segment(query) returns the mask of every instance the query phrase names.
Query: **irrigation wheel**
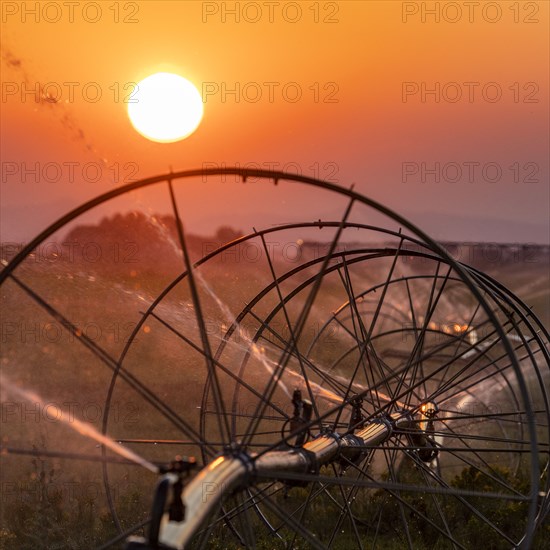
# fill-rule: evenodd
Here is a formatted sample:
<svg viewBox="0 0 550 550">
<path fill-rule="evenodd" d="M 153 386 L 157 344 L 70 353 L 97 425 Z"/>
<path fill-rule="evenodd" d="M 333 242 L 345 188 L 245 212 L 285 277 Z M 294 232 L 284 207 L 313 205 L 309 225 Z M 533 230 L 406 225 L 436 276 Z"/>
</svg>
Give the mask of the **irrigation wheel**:
<svg viewBox="0 0 550 550">
<path fill-rule="evenodd" d="M 547 390 L 550 379 L 549 334 L 527 305 L 491 277 L 461 262 L 408 221 L 350 188 L 293 174 L 233 168 L 178 172 L 138 181 L 102 195 L 64 216 L 20 251 L 0 272 L 4 333 L 2 369 L 4 496 L 17 513 L 4 512 L 2 537 L 29 548 L 41 541 L 47 545 L 151 548 L 160 542 L 168 547 L 280 548 L 469 548 L 482 540 L 490 548 L 531 547 L 548 512 L 549 411 Z M 57 527 L 76 505 L 82 527 L 76 534 Z M 157 467 L 176 456 L 196 457 L 197 464 L 181 459 L 157 485 Z M 303 199 L 304 207 L 300 221 L 286 219 L 286 204 Z M 205 223 L 225 226 L 211 240 L 197 237 Z M 321 220 L 317 205 L 328 202 L 334 206 Z M 248 231 L 229 230 L 236 223 L 246 223 Z M 132 533 L 146 537 L 123 542 Z"/>
</svg>

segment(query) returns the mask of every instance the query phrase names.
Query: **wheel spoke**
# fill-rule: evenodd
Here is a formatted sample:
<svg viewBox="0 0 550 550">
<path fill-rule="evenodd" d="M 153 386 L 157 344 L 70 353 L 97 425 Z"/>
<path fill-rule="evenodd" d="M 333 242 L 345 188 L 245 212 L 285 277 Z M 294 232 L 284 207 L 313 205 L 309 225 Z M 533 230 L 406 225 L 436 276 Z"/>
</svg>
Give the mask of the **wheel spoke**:
<svg viewBox="0 0 550 550">
<path fill-rule="evenodd" d="M 45 426 L 11 422 L 17 403 L 7 403 L 7 432 L 0 447 L 6 467 L 5 480 L 35 479 L 43 485 L 58 471 L 68 479 L 99 480 L 102 504 L 111 514 L 89 520 L 90 532 L 74 533 L 75 540 L 101 541 L 101 548 L 117 547 L 131 534 L 143 534 L 148 524 L 166 547 L 323 548 L 470 548 L 478 535 L 488 545 L 529 547 L 538 543 L 536 530 L 548 510 L 550 336 L 531 308 L 490 276 L 455 260 L 442 246 L 394 212 L 353 190 L 302 176 L 262 170 L 229 168 L 171 173 L 116 188 L 68 213 L 28 244 L 0 273 L 6 326 L 42 318 L 60 325 L 63 334 L 79 341 L 75 354 L 60 342 L 10 340 L 2 360 L 3 387 L 43 384 L 45 392 L 64 403 L 75 396 L 105 403 L 96 421 L 109 444 L 86 447 L 53 436 Z M 87 234 L 111 244 L 115 236 L 136 238 L 146 256 L 163 259 L 115 267 L 109 258 L 88 267 L 78 261 L 31 263 L 50 239 L 60 239 L 63 231 L 76 241 Z M 55 529 L 74 530 L 70 521 L 50 528 L 50 516 L 70 514 L 69 503 L 29 506 L 28 521 L 44 526 L 44 545 L 64 545 Z M 282 206 L 302 195 L 293 193 L 299 184 L 310 192 L 301 207 L 305 222 L 283 223 L 277 207 L 258 215 L 258 196 Z M 128 339 L 91 338 L 82 327 L 95 316 L 102 327 L 134 320 Z M 151 471 L 162 472 L 152 510 L 147 510 L 152 483 L 127 457 L 141 458 L 133 449 L 141 450 Z M 118 403 L 137 398 L 145 413 L 135 423 L 121 418 Z M 338 216 L 322 222 L 317 208 L 331 198 Z M 8 494 L 9 519 L 21 515 L 20 504 Z M 236 179 L 222 188 L 207 180 L 212 175 Z M 10 524 L 7 533 L 16 532 L 13 547 L 29 545 Z M 116 232 L 110 212 L 118 212 L 125 230 Z M 84 216 L 99 220 L 107 213 L 106 222 L 84 227 Z M 110 440 L 126 452 L 124 459 L 111 453 Z M 207 231 L 200 219 L 214 218 L 219 226 Z M 180 495 L 185 509 L 184 520 L 178 521 Z M 246 234 L 231 228 L 237 223 L 249 226 Z M 201 463 L 196 475 L 186 472 L 197 460 Z M 359 223 L 363 220 L 381 220 L 378 226 Z M 126 195 L 129 203 L 108 203 Z M 212 212 L 201 211 L 219 200 Z"/>
</svg>

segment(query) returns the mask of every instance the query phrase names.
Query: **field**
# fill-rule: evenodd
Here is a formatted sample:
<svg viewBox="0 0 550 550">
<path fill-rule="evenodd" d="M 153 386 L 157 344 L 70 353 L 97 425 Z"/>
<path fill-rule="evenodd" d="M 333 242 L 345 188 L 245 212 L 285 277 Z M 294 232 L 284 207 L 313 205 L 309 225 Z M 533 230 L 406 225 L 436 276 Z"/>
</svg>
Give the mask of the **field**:
<svg viewBox="0 0 550 550">
<path fill-rule="evenodd" d="M 115 242 L 93 233 L 93 242 L 101 242 L 102 260 L 91 262 L 82 253 L 67 260 L 42 249 L 26 260 L 2 287 L 2 499 L 0 548 L 90 548 L 147 519 L 158 476 L 103 447 L 94 429 L 155 464 L 167 463 L 177 454 L 195 456 L 201 465 L 223 450 L 221 418 L 226 417 L 234 441 L 247 440 L 250 453 L 266 447 L 286 435 L 293 412 L 292 392 L 297 388 L 314 402 L 315 414 L 340 431 L 351 423 L 352 407 L 330 412 L 342 399 L 343 389 L 364 395 L 363 416 L 375 415 L 385 394 L 397 395 L 421 376 L 423 397 L 438 395 L 441 418 L 462 415 L 453 430 L 482 440 L 483 460 L 459 437 L 455 454 L 442 451 L 432 466 L 451 488 L 504 494 L 502 501 L 462 500 L 411 490 L 399 499 L 390 491 L 329 488 L 318 499 L 310 493 L 319 484 L 271 483 L 271 500 L 300 517 L 302 525 L 334 548 L 349 548 L 359 540 L 378 548 L 451 548 L 443 533 L 450 532 L 468 548 L 481 538 L 488 548 L 507 548 L 508 543 L 472 511 L 473 506 L 513 540 L 520 540 L 528 505 L 505 499 L 512 493 L 529 494 L 529 451 L 515 442 L 529 438 L 529 427 L 516 374 L 502 356 L 488 320 L 476 311 L 476 301 L 457 275 L 448 276 L 445 264 L 403 250 L 396 261 L 395 243 L 349 243 L 335 250 L 310 311 L 300 328 L 300 317 L 330 243 L 302 240 L 292 256 L 270 251 L 256 238 L 254 249 L 236 248 L 197 267 L 194 274 L 208 341 L 217 365 L 224 413 L 220 417 L 215 385 L 205 366 L 204 344 L 188 279 L 184 277 L 152 308 L 155 300 L 182 272 L 167 247 L 144 236 L 152 252 L 133 263 L 132 247 L 115 248 Z M 452 256 L 498 279 L 520 297 L 547 327 L 550 323 L 547 247 L 444 244 Z M 236 546 L 252 537 L 259 548 L 310 546 L 282 525 L 274 512 L 259 505 L 218 523 L 202 537 L 209 548 Z M 364 471 L 343 473 L 343 464 L 327 466 L 322 475 L 344 475 L 353 480 L 365 475 L 376 482 L 434 486 L 410 453 L 389 447 L 385 451 L 361 456 L 357 463 Z M 423 373 L 389 380 L 375 369 L 356 372 L 355 365 L 380 358 L 386 372 L 397 372 L 414 351 L 421 326 L 425 326 Z M 543 391 L 528 359 L 520 363 L 533 410 L 544 410 Z M 543 487 L 548 447 L 547 415 L 535 411 Z M 195 260 L 212 248 L 213 239 L 191 239 Z M 286 371 L 273 383 L 281 355 L 295 338 Z M 241 511 L 246 494 L 229 495 L 226 506 Z M 413 406 L 418 396 L 411 389 L 399 400 L 400 407 Z M 537 548 L 548 547 L 548 525 L 539 528 Z M 446 425 L 441 421 L 434 440 L 445 447 Z M 549 384 L 548 368 L 538 357 L 543 387 Z M 475 373 L 460 361 L 476 352 Z M 353 499 L 353 515 L 342 514 L 343 500 Z M 366 353 L 358 344 L 358 332 L 373 345 Z M 221 243 L 231 239 L 227 227 L 216 234 Z M 71 238 L 91 242 L 80 229 Z M 505 314 L 494 308 L 501 324 L 508 326 Z M 375 394 L 366 390 L 375 385 L 385 390 Z M 449 361 L 449 367 L 439 374 L 441 361 Z M 268 400 L 263 397 L 270 384 L 274 386 Z M 275 286 L 271 269 L 281 278 Z"/>
</svg>

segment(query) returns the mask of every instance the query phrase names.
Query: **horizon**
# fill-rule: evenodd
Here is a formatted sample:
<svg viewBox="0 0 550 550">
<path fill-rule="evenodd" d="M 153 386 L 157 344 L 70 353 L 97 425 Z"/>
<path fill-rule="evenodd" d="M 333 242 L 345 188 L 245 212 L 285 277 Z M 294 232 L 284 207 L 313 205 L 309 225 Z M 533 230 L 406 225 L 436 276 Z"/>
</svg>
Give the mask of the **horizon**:
<svg viewBox="0 0 550 550">
<path fill-rule="evenodd" d="M 71 17 L 57 2 L 33 15 L 31 3 L 4 2 L 2 9 L 2 117 L 1 240 L 29 240 L 61 216 L 89 199 L 126 183 L 177 169 L 237 165 L 299 172 L 347 187 L 355 182 L 356 190 L 403 215 L 438 239 L 549 243 L 550 235 L 548 96 L 549 37 L 546 25 L 550 4 L 533 2 L 537 10 L 515 12 L 507 2 L 495 2 L 492 10 L 462 10 L 455 18 L 444 3 L 435 14 L 420 2 L 373 2 L 312 3 L 297 16 L 285 2 L 271 14 L 264 9 L 257 20 L 242 7 L 236 16 L 224 2 L 134 2 L 135 12 L 104 8 L 95 20 L 78 7 Z M 134 130 L 126 112 L 136 82 L 158 71 L 177 72 L 194 83 L 203 99 L 204 117 L 193 134 L 175 143 L 155 143 Z M 289 217 L 297 218 L 309 197 L 301 192 L 289 208 Z M 319 203 L 320 216 L 330 213 L 331 203 Z M 218 199 L 223 203 L 230 193 L 220 186 Z M 253 211 L 270 208 L 258 198 Z"/>
</svg>

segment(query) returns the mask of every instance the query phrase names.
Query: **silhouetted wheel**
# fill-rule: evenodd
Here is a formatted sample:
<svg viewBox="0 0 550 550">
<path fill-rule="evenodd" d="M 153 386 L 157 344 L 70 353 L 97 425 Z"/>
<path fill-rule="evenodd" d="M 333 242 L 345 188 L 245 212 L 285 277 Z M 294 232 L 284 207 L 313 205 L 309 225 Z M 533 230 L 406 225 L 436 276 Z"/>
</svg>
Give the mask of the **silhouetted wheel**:
<svg viewBox="0 0 550 550">
<path fill-rule="evenodd" d="M 110 192 L 68 214 L 23 249 L 0 273 L 5 333 L 2 369 L 3 400 L 8 404 L 3 440 L 5 482 L 34 475 L 39 489 L 55 493 L 54 504 L 25 507 L 29 522 L 41 520 L 52 542 L 65 535 L 48 531 L 51 514 L 62 513 L 70 500 L 48 476 L 95 491 L 72 496 L 89 522 L 74 545 L 116 545 L 131 533 L 146 532 L 156 478 L 134 464 L 154 470 L 177 454 L 197 457 L 200 468 L 195 476 L 183 479 L 184 520 L 152 519 L 160 541 L 173 547 L 349 547 L 468 548 L 483 539 L 491 548 L 529 547 L 548 510 L 549 370 L 548 333 L 526 305 L 492 278 L 458 262 L 411 223 L 352 190 L 302 176 L 255 170 L 228 169 L 181 172 L 144 180 Z M 287 221 L 284 206 L 290 200 L 305 200 L 302 221 Z M 198 237 L 210 212 L 224 229 L 208 239 Z M 71 260 L 56 261 L 52 243 L 64 243 L 74 253 Z M 320 221 L 317 206 L 331 197 L 332 216 Z M 237 218 L 251 230 L 229 230 Z M 70 427 L 89 437 L 67 436 Z M 82 225 L 107 216 L 98 226 Z M 253 217 L 263 203 L 272 206 Z"/>
</svg>

